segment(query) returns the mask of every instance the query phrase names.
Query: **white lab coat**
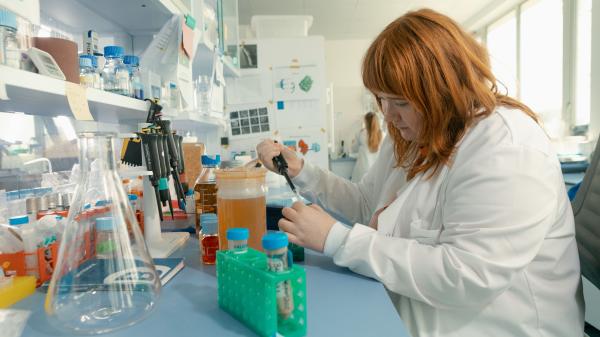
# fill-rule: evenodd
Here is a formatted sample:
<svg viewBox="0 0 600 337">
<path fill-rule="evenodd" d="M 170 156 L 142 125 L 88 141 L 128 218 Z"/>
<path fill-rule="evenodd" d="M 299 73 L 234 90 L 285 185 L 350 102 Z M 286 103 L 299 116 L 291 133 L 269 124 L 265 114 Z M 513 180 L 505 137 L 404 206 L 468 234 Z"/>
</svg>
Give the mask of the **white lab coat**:
<svg viewBox="0 0 600 337">
<path fill-rule="evenodd" d="M 353 182 L 359 182 L 365 174 L 375 161 L 378 151 L 374 152 L 371 152 L 368 146 L 367 132 L 366 129 L 361 129 L 356 136 L 352 145 L 352 152 L 357 152 L 357 159 L 352 173 L 351 180 Z"/>
<path fill-rule="evenodd" d="M 572 210 L 566 194 L 559 163 L 544 132 L 533 120 L 518 110 L 499 108 L 494 114 L 482 120 L 469 130 L 459 145 L 451 164 L 429 180 L 420 174 L 407 183 L 403 171 L 394 167 L 395 162 L 391 140 L 385 139 L 375 164 L 359 184 L 354 184 L 307 163 L 294 181 L 309 199 L 318 200 L 333 211 L 344 215 L 355 224 L 351 229 L 338 223 L 330 230 L 325 247 L 325 253 L 332 256 L 336 264 L 381 281 L 385 285 L 398 312 L 414 337 L 444 336 L 469 337 L 493 336 L 498 337 L 578 337 L 583 335 L 584 308 Z M 377 230 L 366 225 L 374 211 L 388 204 L 394 200 L 379 216 Z"/>
</svg>

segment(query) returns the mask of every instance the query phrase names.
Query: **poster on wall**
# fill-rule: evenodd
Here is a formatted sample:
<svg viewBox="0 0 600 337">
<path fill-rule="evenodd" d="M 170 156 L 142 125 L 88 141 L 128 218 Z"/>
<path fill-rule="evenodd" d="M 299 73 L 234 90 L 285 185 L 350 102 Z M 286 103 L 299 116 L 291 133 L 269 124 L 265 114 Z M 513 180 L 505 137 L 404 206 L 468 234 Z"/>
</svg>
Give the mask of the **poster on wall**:
<svg viewBox="0 0 600 337">
<path fill-rule="evenodd" d="M 314 65 L 304 65 L 306 66 L 282 67 L 274 67 L 272 72 L 273 88 L 273 97 L 275 102 L 281 102 L 293 100 L 319 100 L 321 94 L 320 89 L 321 83 L 316 82 L 318 75 L 318 68 Z"/>
<path fill-rule="evenodd" d="M 307 129 L 305 130 L 280 130 L 277 138 L 280 138 L 282 144 L 292 150 L 295 151 L 298 156 L 316 165 L 326 169 L 328 165 L 327 136 L 324 129 Z"/>
</svg>

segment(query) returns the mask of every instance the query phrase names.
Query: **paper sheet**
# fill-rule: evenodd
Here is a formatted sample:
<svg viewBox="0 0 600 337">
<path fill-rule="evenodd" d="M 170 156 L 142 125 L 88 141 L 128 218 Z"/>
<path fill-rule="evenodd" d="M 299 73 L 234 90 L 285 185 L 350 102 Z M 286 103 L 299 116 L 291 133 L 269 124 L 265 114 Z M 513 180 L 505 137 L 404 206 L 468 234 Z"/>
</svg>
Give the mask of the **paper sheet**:
<svg viewBox="0 0 600 337">
<path fill-rule="evenodd" d="M 183 36 L 182 40 L 183 48 L 185 52 L 190 59 L 193 59 L 194 49 L 194 30 L 189 27 L 185 22 L 182 22 L 182 32 Z"/>
<path fill-rule="evenodd" d="M 65 83 L 65 92 L 69 106 L 76 120 L 89 121 L 94 121 L 93 117 L 90 112 L 86 94 L 86 89 L 78 84 L 67 81 Z"/>
<path fill-rule="evenodd" d="M 9 98 L 7 94 L 5 85 L 4 83 L 0 81 L 0 100 L 9 100 Z"/>
</svg>

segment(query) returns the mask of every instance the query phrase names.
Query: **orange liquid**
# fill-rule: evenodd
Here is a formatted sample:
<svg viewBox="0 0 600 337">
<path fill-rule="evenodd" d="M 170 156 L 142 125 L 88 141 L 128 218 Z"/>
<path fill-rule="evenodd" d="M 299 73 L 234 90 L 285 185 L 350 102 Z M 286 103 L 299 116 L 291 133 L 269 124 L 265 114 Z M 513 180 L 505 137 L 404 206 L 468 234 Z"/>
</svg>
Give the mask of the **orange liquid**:
<svg viewBox="0 0 600 337">
<path fill-rule="evenodd" d="M 248 228 L 250 233 L 248 243 L 249 247 L 262 251 L 262 245 L 261 241 L 263 236 L 266 232 L 266 198 L 263 196 L 258 198 L 236 199 L 228 199 L 218 198 L 218 213 L 219 235 L 219 241 L 220 249 L 227 249 L 227 240 L 226 233 L 229 228 L 241 227 Z"/>
<path fill-rule="evenodd" d="M 196 184 L 194 188 L 195 193 L 196 205 L 196 231 L 198 234 L 201 226 L 200 221 L 200 214 L 205 213 L 217 213 L 217 186 L 215 182 L 202 182 Z"/>
</svg>

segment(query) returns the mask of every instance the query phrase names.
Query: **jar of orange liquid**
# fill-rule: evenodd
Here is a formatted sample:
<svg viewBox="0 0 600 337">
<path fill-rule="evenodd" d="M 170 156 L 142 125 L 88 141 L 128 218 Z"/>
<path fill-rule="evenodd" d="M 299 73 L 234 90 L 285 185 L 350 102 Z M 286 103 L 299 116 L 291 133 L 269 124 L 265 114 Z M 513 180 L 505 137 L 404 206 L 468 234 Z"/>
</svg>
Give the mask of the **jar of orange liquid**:
<svg viewBox="0 0 600 337">
<path fill-rule="evenodd" d="M 217 200 L 219 235 L 219 239 L 220 249 L 227 249 L 227 238 L 226 233 L 229 228 L 248 228 L 250 235 L 248 241 L 248 246 L 257 250 L 262 250 L 262 245 L 261 241 L 263 236 L 266 232 L 266 190 L 265 181 L 266 169 L 251 167 L 253 168 L 240 167 L 238 168 L 216 170 L 217 196 Z"/>
</svg>

